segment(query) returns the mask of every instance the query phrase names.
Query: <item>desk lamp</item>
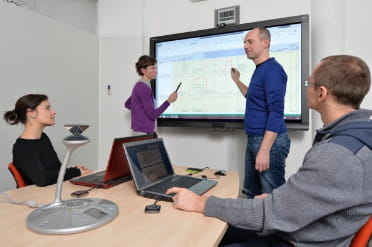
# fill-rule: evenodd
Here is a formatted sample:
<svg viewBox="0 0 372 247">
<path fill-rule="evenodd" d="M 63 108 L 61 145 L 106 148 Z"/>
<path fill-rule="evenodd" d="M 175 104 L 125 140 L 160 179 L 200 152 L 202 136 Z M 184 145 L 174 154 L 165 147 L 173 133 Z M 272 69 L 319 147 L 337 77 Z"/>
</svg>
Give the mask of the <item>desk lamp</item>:
<svg viewBox="0 0 372 247">
<path fill-rule="evenodd" d="M 117 216 L 118 212 L 118 206 L 113 202 L 105 199 L 91 198 L 61 200 L 61 193 L 67 164 L 73 151 L 79 147 L 90 142 L 90 139 L 80 134 L 90 126 L 88 125 L 64 125 L 73 135 L 66 137 L 63 142 L 67 149 L 66 155 L 59 171 L 56 189 L 55 198 L 53 202 L 36 209 L 29 214 L 26 220 L 26 224 L 29 229 L 35 232 L 43 234 L 66 234 L 82 232 L 96 228 L 109 222 Z"/>
</svg>

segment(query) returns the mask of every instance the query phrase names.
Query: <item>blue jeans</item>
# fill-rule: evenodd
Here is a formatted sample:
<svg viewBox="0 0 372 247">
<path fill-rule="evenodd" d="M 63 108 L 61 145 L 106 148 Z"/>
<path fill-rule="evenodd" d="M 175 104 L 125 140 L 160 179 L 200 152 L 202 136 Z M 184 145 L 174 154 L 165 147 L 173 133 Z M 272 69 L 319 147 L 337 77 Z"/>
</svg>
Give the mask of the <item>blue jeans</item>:
<svg viewBox="0 0 372 247">
<path fill-rule="evenodd" d="M 243 191 L 250 198 L 263 193 L 271 193 L 273 189 L 278 187 L 285 183 L 285 160 L 288 155 L 290 147 L 290 141 L 289 137 L 287 133 L 282 134 L 278 135 L 272 146 L 270 153 L 270 158 L 269 169 L 263 172 L 259 172 L 255 169 L 256 157 L 260 148 L 263 138 L 264 137 L 258 136 L 254 136 L 248 135 L 248 140 L 246 149 L 244 186 Z"/>
</svg>

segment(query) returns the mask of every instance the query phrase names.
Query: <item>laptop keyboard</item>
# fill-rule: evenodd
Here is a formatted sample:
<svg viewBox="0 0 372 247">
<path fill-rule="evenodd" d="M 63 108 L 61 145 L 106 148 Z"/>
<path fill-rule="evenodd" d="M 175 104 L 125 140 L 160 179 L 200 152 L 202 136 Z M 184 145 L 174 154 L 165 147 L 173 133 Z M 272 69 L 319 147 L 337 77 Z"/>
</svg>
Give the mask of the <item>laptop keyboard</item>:
<svg viewBox="0 0 372 247">
<path fill-rule="evenodd" d="M 90 183 L 95 182 L 102 182 L 103 180 L 103 176 L 104 178 L 105 171 L 101 171 L 99 172 L 95 172 L 97 173 L 87 175 L 82 177 L 79 177 L 79 181 L 84 182 L 92 182 Z"/>
<path fill-rule="evenodd" d="M 169 188 L 174 187 L 178 187 L 189 188 L 198 183 L 202 180 L 194 178 L 193 177 L 181 176 L 175 176 L 177 177 L 172 177 L 154 185 L 146 189 L 146 190 L 161 193 L 165 193 Z"/>
</svg>

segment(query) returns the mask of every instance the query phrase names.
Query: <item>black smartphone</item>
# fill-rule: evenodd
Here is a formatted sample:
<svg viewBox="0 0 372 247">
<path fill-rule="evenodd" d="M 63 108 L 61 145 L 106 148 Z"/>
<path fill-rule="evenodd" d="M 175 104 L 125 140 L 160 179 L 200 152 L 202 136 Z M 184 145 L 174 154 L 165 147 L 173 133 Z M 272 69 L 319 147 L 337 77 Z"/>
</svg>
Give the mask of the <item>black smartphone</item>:
<svg viewBox="0 0 372 247">
<path fill-rule="evenodd" d="M 182 83 L 183 82 L 180 82 L 177 87 L 175 91 L 176 93 L 180 87 Z"/>
</svg>

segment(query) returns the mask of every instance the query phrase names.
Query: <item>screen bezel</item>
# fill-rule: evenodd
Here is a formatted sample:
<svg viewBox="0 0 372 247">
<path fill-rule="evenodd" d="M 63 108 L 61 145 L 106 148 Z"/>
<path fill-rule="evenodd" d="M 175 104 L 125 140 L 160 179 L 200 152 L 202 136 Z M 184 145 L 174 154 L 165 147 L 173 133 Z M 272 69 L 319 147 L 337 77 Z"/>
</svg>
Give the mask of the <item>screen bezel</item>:
<svg viewBox="0 0 372 247">
<path fill-rule="evenodd" d="M 301 24 L 301 107 L 301 119 L 297 120 L 285 119 L 288 130 L 309 130 L 309 110 L 307 102 L 305 82 L 308 78 L 309 74 L 309 15 L 298 15 L 300 16 L 295 16 L 268 20 L 242 24 L 225 26 L 221 27 L 195 31 L 154 37 L 150 37 L 150 55 L 156 58 L 156 44 L 160 42 L 213 35 L 248 30 L 258 27 L 269 27 L 293 24 Z M 164 118 L 157 118 L 157 126 L 178 127 L 202 127 L 214 130 L 234 128 L 244 128 L 243 119 L 204 119 Z M 156 79 L 151 82 L 154 95 L 156 98 Z"/>
</svg>

